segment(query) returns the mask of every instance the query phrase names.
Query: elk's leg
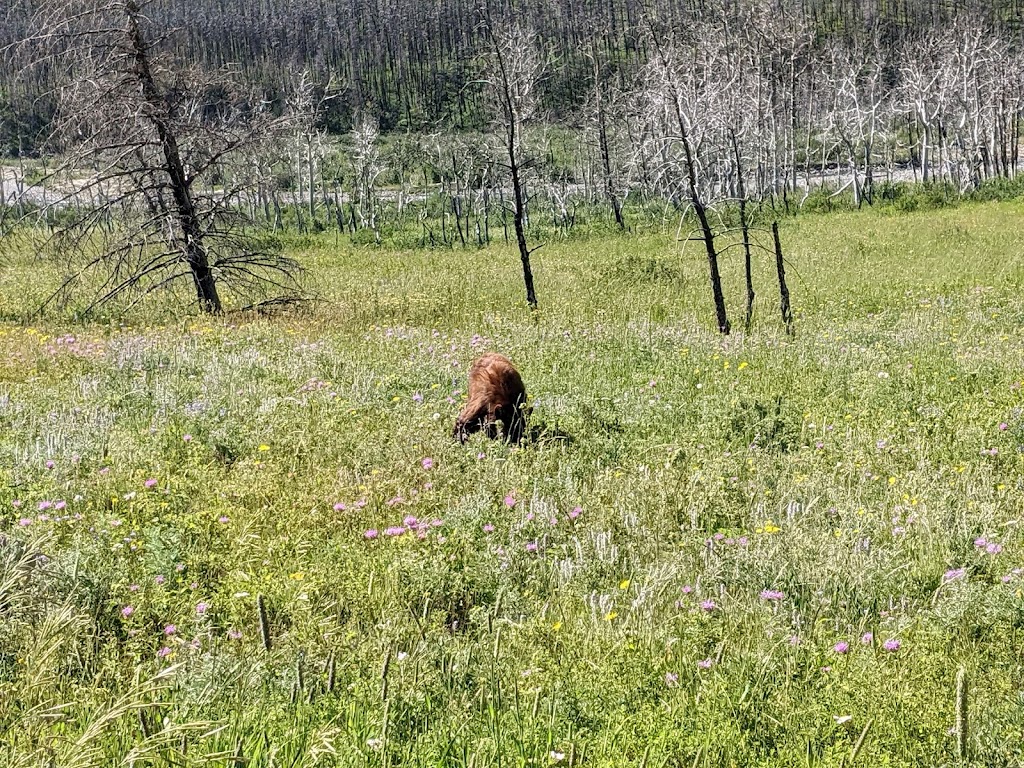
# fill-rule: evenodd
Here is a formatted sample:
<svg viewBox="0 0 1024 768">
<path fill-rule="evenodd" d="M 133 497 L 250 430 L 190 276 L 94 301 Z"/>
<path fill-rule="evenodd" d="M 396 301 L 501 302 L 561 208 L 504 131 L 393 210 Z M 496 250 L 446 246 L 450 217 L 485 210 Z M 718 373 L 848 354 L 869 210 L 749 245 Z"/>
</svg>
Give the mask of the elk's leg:
<svg viewBox="0 0 1024 768">
<path fill-rule="evenodd" d="M 522 441 L 525 429 L 526 423 L 524 408 L 524 404 L 518 404 L 508 408 L 504 422 L 506 426 L 505 430 L 506 440 L 512 443 L 518 444 Z"/>
<path fill-rule="evenodd" d="M 457 438 L 460 442 L 464 444 L 470 435 L 480 430 L 484 425 L 485 419 L 487 415 L 487 408 L 483 406 L 472 408 L 468 406 L 460 414 L 455 423 L 453 430 L 453 437 Z"/>
<path fill-rule="evenodd" d="M 485 421 L 483 426 L 486 436 L 490 439 L 497 439 L 497 423 L 496 425 L 497 416 L 496 409 L 492 406 L 488 406 L 486 413 Z"/>
</svg>

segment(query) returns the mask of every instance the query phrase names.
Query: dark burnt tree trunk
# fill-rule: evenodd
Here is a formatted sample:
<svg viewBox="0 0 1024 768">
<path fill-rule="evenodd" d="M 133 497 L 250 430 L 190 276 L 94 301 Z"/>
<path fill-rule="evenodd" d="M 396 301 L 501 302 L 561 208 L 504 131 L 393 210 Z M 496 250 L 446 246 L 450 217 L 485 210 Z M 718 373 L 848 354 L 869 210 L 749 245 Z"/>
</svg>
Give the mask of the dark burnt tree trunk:
<svg viewBox="0 0 1024 768">
<path fill-rule="evenodd" d="M 740 155 L 738 141 L 734 131 L 731 136 L 736 163 L 737 175 L 737 190 L 739 197 L 739 207 L 744 255 L 745 276 L 746 284 L 746 301 L 745 332 L 751 331 L 755 295 L 752 278 L 752 264 L 749 225 L 746 209 L 747 204 L 743 174 L 742 160 Z"/>
<path fill-rule="evenodd" d="M 616 224 L 621 232 L 625 230 L 625 224 L 622 212 L 622 205 L 616 193 L 611 161 L 611 155 L 608 137 L 607 116 L 604 104 L 599 62 L 595 41 L 591 54 L 593 63 L 594 90 L 596 102 L 596 112 L 599 146 L 601 157 L 604 180 L 605 193 L 612 207 Z"/>
<path fill-rule="evenodd" d="M 684 152 L 684 164 L 690 201 L 699 223 L 707 257 L 718 330 L 724 335 L 729 335 L 731 328 L 727 314 L 716 248 L 714 231 L 710 224 L 706 208 L 700 194 L 696 172 L 696 161 L 690 139 L 690 134 L 683 112 L 679 90 L 673 79 L 673 70 L 664 46 L 653 29 L 653 25 L 648 21 L 652 44 L 666 79 L 665 86 L 670 93 L 678 134 L 676 138 L 682 145 Z"/>
<path fill-rule="evenodd" d="M 785 324 L 787 335 L 793 336 L 795 332 L 793 322 L 793 317 L 790 302 L 790 295 L 785 276 L 784 261 L 777 221 L 772 223 L 772 230 L 780 295 L 780 307 L 782 319 Z"/>
<path fill-rule="evenodd" d="M 679 137 L 684 148 L 689 197 L 700 226 L 709 266 L 709 271 L 718 328 L 723 335 L 729 335 L 731 328 L 727 315 L 713 231 L 708 218 L 706 208 L 700 195 L 696 176 L 695 163 L 692 149 L 679 102 L 678 94 L 674 92 L 673 99 L 680 132 Z"/>
<path fill-rule="evenodd" d="M 208 313 L 221 313 L 222 307 L 214 277 L 204 245 L 202 228 L 192 196 L 191 185 L 180 156 L 177 138 L 172 128 L 165 101 L 152 75 L 148 46 L 139 24 L 140 9 L 137 0 L 126 0 L 125 9 L 128 19 L 128 32 L 131 54 L 134 61 L 134 75 L 138 80 L 148 110 L 146 116 L 156 129 L 164 160 L 168 181 L 175 208 L 175 215 L 180 231 L 180 239 L 186 261 L 192 276 L 201 310 Z"/>
<path fill-rule="evenodd" d="M 521 175 L 521 169 L 515 144 L 516 130 L 514 124 L 510 124 L 508 131 L 508 152 L 514 199 L 513 220 L 517 244 L 522 265 L 527 301 L 532 309 L 536 309 L 538 305 L 530 259 L 532 250 L 528 248 L 525 230 L 525 198 Z"/>
<path fill-rule="evenodd" d="M 493 23 L 488 16 L 486 30 L 492 46 L 496 65 L 493 84 L 500 105 L 505 132 L 505 144 L 513 196 L 512 207 L 514 232 L 522 266 L 527 301 L 531 309 L 538 308 L 530 257 L 535 248 L 529 248 L 526 233 L 527 199 L 525 191 L 524 160 L 521 145 L 521 125 L 524 115 L 530 108 L 529 100 L 539 65 L 533 61 L 529 48 L 533 43 L 530 37 L 511 23 L 501 40 L 496 34 Z"/>
</svg>

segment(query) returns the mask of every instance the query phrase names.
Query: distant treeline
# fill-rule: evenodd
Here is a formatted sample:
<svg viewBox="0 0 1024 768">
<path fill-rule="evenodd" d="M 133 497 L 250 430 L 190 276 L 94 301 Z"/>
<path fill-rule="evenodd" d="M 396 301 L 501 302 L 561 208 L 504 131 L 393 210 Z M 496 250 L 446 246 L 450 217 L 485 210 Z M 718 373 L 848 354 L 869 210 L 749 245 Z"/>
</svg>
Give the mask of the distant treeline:
<svg viewBox="0 0 1024 768">
<path fill-rule="evenodd" d="M 897 52 L 903 40 L 949 24 L 963 16 L 1016 44 L 1024 17 L 1023 0 L 743 0 L 727 3 L 698 0 L 316 0 L 153 0 L 143 7 L 154 28 L 166 33 L 160 45 L 183 61 L 209 68 L 230 65 L 274 102 L 282 103 L 296 70 L 308 69 L 325 82 L 333 77 L 339 96 L 325 105 L 324 128 L 335 134 L 351 130 L 356 114 L 365 110 L 375 116 L 383 132 L 398 130 L 461 130 L 482 128 L 490 116 L 476 86 L 486 45 L 485 18 L 512 18 L 533 31 L 552 62 L 538 88 L 540 112 L 552 121 L 570 121 L 594 84 L 588 54 L 596 54 L 604 64 L 602 74 L 624 87 L 650 58 L 644 29 L 652 18 L 664 29 L 685 30 L 695 22 L 714 23 L 716 15 L 735 16 L 742 5 L 767 4 L 778 17 L 798 20 L 814 29 L 819 49 L 837 40 L 851 43 L 871 37 Z M 32 33 L 33 0 L 8 0 L 0 18 L 0 42 L 6 54 L 0 58 L 0 153 L 33 153 L 47 126 L 54 104 L 48 93 L 61 74 L 37 67 L 26 77 L 16 43 Z"/>
</svg>

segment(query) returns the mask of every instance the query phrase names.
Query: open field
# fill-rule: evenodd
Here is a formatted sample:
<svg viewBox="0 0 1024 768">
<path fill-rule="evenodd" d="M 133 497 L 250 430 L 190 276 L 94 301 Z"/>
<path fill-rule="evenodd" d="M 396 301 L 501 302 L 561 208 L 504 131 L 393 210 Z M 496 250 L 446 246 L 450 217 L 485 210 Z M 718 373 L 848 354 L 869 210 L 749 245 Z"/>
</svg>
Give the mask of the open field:
<svg viewBox="0 0 1024 768">
<path fill-rule="evenodd" d="M 550 242 L 533 257 L 541 311 L 532 317 L 524 305 L 517 257 L 511 250 L 399 252 L 349 246 L 332 235 L 295 245 L 324 301 L 307 311 L 279 318 L 173 319 L 158 301 L 120 324 L 14 323 L 48 291 L 48 272 L 23 253 L 0 263 L 0 408 L 0 764 L 7 766 L 645 766 L 925 766 L 957 764 L 956 678 L 965 670 L 968 761 L 992 767 L 1022 764 L 1024 722 L 1024 448 L 1024 203 L 1008 201 L 900 216 L 866 212 L 803 217 L 783 225 L 798 332 L 792 341 L 783 334 L 769 264 L 759 267 L 756 328 L 742 334 L 740 251 L 724 256 L 734 335 L 717 336 L 701 251 L 653 235 Z M 471 359 L 486 349 L 504 351 L 519 365 L 534 403 L 534 440 L 520 450 L 476 438 L 463 447 L 449 437 Z"/>
</svg>

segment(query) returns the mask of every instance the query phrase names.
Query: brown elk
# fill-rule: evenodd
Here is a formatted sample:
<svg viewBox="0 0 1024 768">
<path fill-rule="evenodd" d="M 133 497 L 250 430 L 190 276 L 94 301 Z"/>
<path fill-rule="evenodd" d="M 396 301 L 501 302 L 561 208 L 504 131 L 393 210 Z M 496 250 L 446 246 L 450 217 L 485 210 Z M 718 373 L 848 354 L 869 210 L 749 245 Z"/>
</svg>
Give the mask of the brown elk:
<svg viewBox="0 0 1024 768">
<path fill-rule="evenodd" d="M 530 409 L 526 405 L 526 392 L 521 376 L 508 358 L 498 353 L 488 353 L 474 361 L 469 373 L 468 401 L 456 420 L 452 435 L 464 444 L 471 433 L 482 430 L 491 439 L 497 438 L 497 421 L 502 422 L 505 440 L 515 443 L 522 442 Z"/>
</svg>

